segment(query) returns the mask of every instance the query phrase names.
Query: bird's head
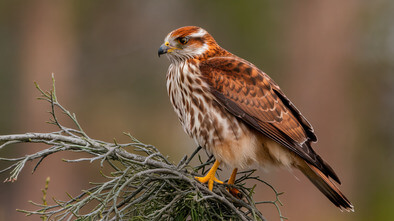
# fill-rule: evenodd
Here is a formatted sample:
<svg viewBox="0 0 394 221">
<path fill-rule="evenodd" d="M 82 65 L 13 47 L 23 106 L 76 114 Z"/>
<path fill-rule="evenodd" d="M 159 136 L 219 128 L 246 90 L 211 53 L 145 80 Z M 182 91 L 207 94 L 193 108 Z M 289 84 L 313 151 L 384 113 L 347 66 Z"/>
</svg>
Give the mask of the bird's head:
<svg viewBox="0 0 394 221">
<path fill-rule="evenodd" d="M 173 62 L 184 61 L 193 58 L 204 56 L 206 57 L 209 56 L 209 52 L 217 52 L 220 48 L 210 34 L 202 28 L 194 26 L 186 26 L 175 30 L 169 33 L 164 40 L 164 43 L 160 47 L 158 51 L 158 55 L 166 54 L 169 59 Z"/>
</svg>

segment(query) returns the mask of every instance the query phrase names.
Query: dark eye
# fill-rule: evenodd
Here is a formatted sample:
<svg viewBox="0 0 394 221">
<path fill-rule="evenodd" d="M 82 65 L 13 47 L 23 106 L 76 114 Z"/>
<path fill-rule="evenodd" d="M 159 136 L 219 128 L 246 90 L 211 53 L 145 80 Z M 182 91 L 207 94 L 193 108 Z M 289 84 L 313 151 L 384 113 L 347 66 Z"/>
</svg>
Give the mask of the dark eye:
<svg viewBox="0 0 394 221">
<path fill-rule="evenodd" d="M 184 38 L 179 38 L 178 41 L 183 45 L 185 45 L 188 41 L 189 39 L 186 37 L 182 37 Z"/>
</svg>

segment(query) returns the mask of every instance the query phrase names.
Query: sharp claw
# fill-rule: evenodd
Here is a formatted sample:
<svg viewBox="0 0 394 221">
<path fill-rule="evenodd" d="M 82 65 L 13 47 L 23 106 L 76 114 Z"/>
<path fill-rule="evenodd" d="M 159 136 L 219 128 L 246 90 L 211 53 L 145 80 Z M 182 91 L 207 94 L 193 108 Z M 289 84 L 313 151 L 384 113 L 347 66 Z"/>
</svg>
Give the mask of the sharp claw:
<svg viewBox="0 0 394 221">
<path fill-rule="evenodd" d="M 213 181 L 214 181 L 220 184 L 223 184 L 223 182 L 219 180 L 215 177 L 213 177 Z"/>
<path fill-rule="evenodd" d="M 238 199 L 242 199 L 242 194 L 237 188 L 233 187 L 229 187 L 228 189 L 227 187 L 228 192 L 234 196 L 234 197 Z"/>
<path fill-rule="evenodd" d="M 219 180 L 214 176 L 208 176 L 208 175 L 204 177 L 195 177 L 195 179 L 202 183 L 207 183 L 208 181 L 208 187 L 212 192 L 213 187 L 213 183 L 215 182 L 221 184 L 223 184 L 223 182 Z"/>
<path fill-rule="evenodd" d="M 213 188 L 213 181 L 211 178 L 208 182 L 208 186 L 209 190 L 211 190 L 212 192 Z"/>
<path fill-rule="evenodd" d="M 215 173 L 220 163 L 217 159 L 212 167 L 209 171 L 207 175 L 203 177 L 195 177 L 195 179 L 202 183 L 204 183 L 208 182 L 208 187 L 212 192 L 213 187 L 213 183 L 216 182 L 222 184 L 223 184 L 223 182 L 219 180 L 215 177 Z"/>
<path fill-rule="evenodd" d="M 207 182 L 209 178 L 206 176 L 204 177 L 195 177 L 195 179 L 202 183 L 206 183 Z"/>
</svg>

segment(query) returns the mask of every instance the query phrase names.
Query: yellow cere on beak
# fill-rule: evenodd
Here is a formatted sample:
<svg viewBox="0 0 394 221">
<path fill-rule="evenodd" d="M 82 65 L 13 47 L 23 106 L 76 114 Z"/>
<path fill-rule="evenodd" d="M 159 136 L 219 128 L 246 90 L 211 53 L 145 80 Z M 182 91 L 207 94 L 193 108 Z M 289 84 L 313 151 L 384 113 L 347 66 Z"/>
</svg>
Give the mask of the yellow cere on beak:
<svg viewBox="0 0 394 221">
<path fill-rule="evenodd" d="M 170 46 L 170 44 L 167 40 L 165 43 L 161 45 L 158 51 L 159 58 L 160 56 L 160 55 L 168 53 L 170 53 L 175 50 L 181 50 L 181 48 L 174 47 Z"/>
<path fill-rule="evenodd" d="M 170 46 L 169 42 L 167 41 L 166 40 L 165 45 L 170 48 L 167 50 L 167 53 L 169 53 L 175 50 L 182 50 L 179 48 Z"/>
</svg>

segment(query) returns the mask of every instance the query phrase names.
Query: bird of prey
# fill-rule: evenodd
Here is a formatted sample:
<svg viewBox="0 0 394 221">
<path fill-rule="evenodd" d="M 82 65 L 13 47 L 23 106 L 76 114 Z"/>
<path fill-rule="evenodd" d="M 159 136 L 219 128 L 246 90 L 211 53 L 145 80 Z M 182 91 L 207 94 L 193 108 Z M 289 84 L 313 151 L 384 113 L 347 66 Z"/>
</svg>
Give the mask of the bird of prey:
<svg viewBox="0 0 394 221">
<path fill-rule="evenodd" d="M 158 51 L 159 56 L 165 54 L 171 62 L 166 76 L 168 95 L 176 113 L 185 131 L 197 144 L 212 153 L 216 160 L 209 172 L 203 177 L 195 177 L 202 183 L 208 182 L 208 186 L 211 191 L 214 182 L 223 183 L 215 177 L 216 170 L 221 163 L 234 169 L 228 183 L 233 184 L 238 168 L 244 168 L 256 164 L 262 167 L 273 165 L 300 169 L 318 189 L 336 206 L 347 211 L 354 211 L 351 203 L 341 192 L 332 180 L 340 184 L 340 180 L 334 171 L 311 147 L 311 142 L 316 142 L 317 138 L 311 125 L 307 120 L 270 77 L 251 63 L 221 48 L 207 31 L 199 27 L 187 26 L 174 30 L 167 35 Z"/>
</svg>

